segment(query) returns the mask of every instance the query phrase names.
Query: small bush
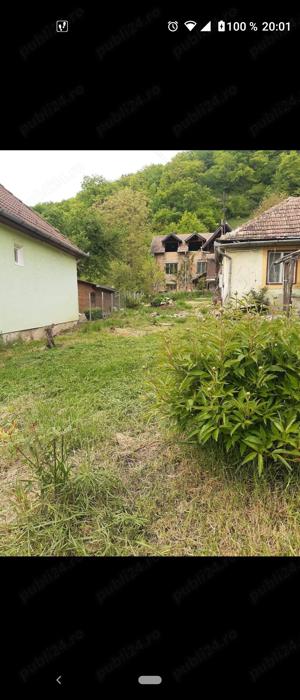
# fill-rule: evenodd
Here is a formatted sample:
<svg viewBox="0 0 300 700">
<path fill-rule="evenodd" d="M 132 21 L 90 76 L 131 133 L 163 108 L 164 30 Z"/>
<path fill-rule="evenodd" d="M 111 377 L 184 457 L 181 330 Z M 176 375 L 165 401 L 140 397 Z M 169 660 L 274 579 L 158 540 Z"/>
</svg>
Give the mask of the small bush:
<svg viewBox="0 0 300 700">
<path fill-rule="evenodd" d="M 250 292 L 244 295 L 240 298 L 238 298 L 237 294 L 233 297 L 231 297 L 231 302 L 230 307 L 239 310 L 244 313 L 258 314 L 262 314 L 266 313 L 269 309 L 270 303 L 266 293 L 268 289 L 265 287 L 257 291 L 255 289 L 251 289 Z"/>
<path fill-rule="evenodd" d="M 85 317 L 86 315 L 87 320 L 93 320 L 91 321 L 98 320 L 104 318 L 104 314 L 101 308 L 94 308 L 90 310 L 88 309 L 84 311 Z"/>
<path fill-rule="evenodd" d="M 124 298 L 124 304 L 126 308 L 130 308 L 134 309 L 139 308 L 142 304 L 144 299 L 143 295 L 136 295 L 132 293 L 127 292 Z"/>
<path fill-rule="evenodd" d="M 31 469 L 39 486 L 40 493 L 43 498 L 46 495 L 49 500 L 54 495 L 55 500 L 69 480 L 71 468 L 68 452 L 66 448 L 64 434 L 53 438 L 50 444 L 45 445 L 37 438 L 34 443 L 30 445 L 27 453 L 23 451 L 20 447 L 17 447 L 17 451 Z"/>
<path fill-rule="evenodd" d="M 275 464 L 282 466 L 289 470 L 300 462 L 300 324 L 282 319 L 268 321 L 258 317 L 233 321 L 209 319 L 192 334 L 185 336 L 173 347 L 168 344 L 164 366 L 167 378 L 157 383 L 156 387 L 160 405 L 167 416 L 186 432 L 188 439 L 201 445 L 215 443 L 239 465 L 254 464 L 261 476 L 263 469 Z"/>
<path fill-rule="evenodd" d="M 190 309 L 190 305 L 183 299 L 178 299 L 176 302 L 176 308 L 179 309 Z"/>
<path fill-rule="evenodd" d="M 154 297 L 153 296 L 150 302 L 151 306 L 155 307 L 159 307 L 163 302 L 164 304 L 164 296 L 162 295 L 158 295 Z"/>
</svg>

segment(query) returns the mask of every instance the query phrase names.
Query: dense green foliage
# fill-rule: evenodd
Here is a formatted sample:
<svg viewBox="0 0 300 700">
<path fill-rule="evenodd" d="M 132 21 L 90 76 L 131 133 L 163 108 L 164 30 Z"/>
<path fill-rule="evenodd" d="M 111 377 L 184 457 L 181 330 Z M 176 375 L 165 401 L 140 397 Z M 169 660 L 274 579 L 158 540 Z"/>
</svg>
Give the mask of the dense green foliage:
<svg viewBox="0 0 300 700">
<path fill-rule="evenodd" d="M 159 307 L 160 306 L 164 303 L 165 299 L 164 295 L 162 294 L 154 296 L 151 299 L 151 306 L 155 307 Z"/>
<path fill-rule="evenodd" d="M 83 312 L 88 320 L 93 320 L 91 321 L 102 319 L 104 315 L 103 314 L 103 310 L 100 308 L 96 307 L 95 309 L 95 307 L 91 309 L 87 309 Z"/>
<path fill-rule="evenodd" d="M 291 470 L 292 466 L 300 463 L 300 323 L 289 324 L 285 319 L 269 321 L 257 317 L 248 319 L 229 321 L 206 320 L 197 331 L 184 337 L 176 346 L 166 348 L 166 382 L 159 385 L 158 392 L 167 412 L 186 433 L 189 439 L 197 441 L 201 445 L 214 442 L 229 454 L 240 465 L 251 463 L 257 467 L 259 474 L 266 468 L 275 463 Z"/>
<path fill-rule="evenodd" d="M 127 292 L 123 297 L 122 302 L 122 306 L 126 308 L 132 309 L 136 309 L 140 307 L 141 307 L 142 304 L 144 299 L 143 295 L 139 295 L 129 292 Z"/>
<path fill-rule="evenodd" d="M 150 241 L 153 235 L 173 231 L 180 233 L 195 231 L 213 231 L 219 224 L 224 215 L 232 227 L 246 220 L 258 211 L 262 211 L 288 195 L 300 195 L 300 153 L 296 151 L 184 151 L 179 153 L 166 165 L 151 165 L 136 173 L 123 176 L 117 181 L 109 182 L 100 176 L 85 177 L 80 192 L 73 198 L 57 203 L 51 202 L 39 204 L 34 208 L 84 250 L 90 252 L 90 258 L 80 263 L 80 272 L 83 277 L 112 284 L 119 288 L 149 293 L 159 287 L 160 273 L 149 252 Z M 99 169 L 101 169 L 101 156 L 99 156 Z"/>
<path fill-rule="evenodd" d="M 230 302 L 227 308 L 230 316 L 232 312 L 232 310 L 237 311 L 244 313 L 252 313 L 263 314 L 268 312 L 270 306 L 270 302 L 267 296 L 267 288 L 263 287 L 262 289 L 258 290 L 252 289 L 241 297 L 239 297 L 237 292 L 231 297 Z M 226 314 L 226 308 L 225 311 Z"/>
</svg>

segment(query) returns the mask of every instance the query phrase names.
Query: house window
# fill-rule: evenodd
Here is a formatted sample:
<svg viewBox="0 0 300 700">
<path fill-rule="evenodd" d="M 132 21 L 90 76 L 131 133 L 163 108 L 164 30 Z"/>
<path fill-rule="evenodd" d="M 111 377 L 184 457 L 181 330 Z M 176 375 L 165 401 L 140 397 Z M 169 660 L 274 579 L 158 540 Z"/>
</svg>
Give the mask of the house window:
<svg viewBox="0 0 300 700">
<path fill-rule="evenodd" d="M 177 274 L 178 263 L 166 263 L 165 268 L 166 275 L 167 274 Z"/>
<path fill-rule="evenodd" d="M 173 236 L 171 236 L 164 241 L 165 252 L 176 252 L 178 249 L 179 243 L 178 239 Z"/>
<path fill-rule="evenodd" d="M 201 249 L 202 243 L 203 242 L 198 236 L 194 236 L 189 240 L 188 245 L 189 252 L 190 251 L 197 251 Z"/>
<path fill-rule="evenodd" d="M 15 244 L 14 251 L 14 256 L 16 265 L 24 265 L 24 255 L 22 246 L 16 245 Z"/>
<path fill-rule="evenodd" d="M 96 293 L 94 292 L 90 292 L 90 299 L 91 305 L 95 305 L 96 303 Z"/>
<path fill-rule="evenodd" d="M 200 274 L 206 273 L 207 269 L 207 265 L 206 261 L 197 261 L 197 274 L 202 275 Z"/>
<path fill-rule="evenodd" d="M 14 256 L 15 264 L 22 266 L 24 265 L 23 247 L 16 245 L 14 247 Z"/>
<path fill-rule="evenodd" d="M 273 264 L 284 257 L 282 256 L 287 255 L 287 251 L 268 251 L 267 277 L 267 284 L 278 284 L 282 283 L 283 279 L 283 264 Z M 296 279 L 296 264 L 294 270 L 294 278 L 293 282 L 295 283 Z M 289 252 L 293 251 L 288 251 Z"/>
</svg>

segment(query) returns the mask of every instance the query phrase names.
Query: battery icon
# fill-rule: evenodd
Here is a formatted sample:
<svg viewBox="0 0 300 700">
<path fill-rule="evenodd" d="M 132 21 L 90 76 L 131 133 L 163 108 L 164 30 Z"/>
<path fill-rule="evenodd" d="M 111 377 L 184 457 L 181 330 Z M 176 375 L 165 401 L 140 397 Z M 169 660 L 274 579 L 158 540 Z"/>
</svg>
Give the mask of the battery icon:
<svg viewBox="0 0 300 700">
<path fill-rule="evenodd" d="M 218 31 L 222 32 L 225 31 L 225 21 L 219 21 L 218 24 Z"/>
</svg>

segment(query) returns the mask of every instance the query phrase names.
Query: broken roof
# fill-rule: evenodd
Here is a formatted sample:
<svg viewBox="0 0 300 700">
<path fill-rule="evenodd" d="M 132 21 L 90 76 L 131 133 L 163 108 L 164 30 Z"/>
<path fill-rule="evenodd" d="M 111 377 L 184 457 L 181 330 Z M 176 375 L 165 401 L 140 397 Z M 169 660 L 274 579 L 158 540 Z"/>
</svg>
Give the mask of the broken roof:
<svg viewBox="0 0 300 700">
<path fill-rule="evenodd" d="M 252 219 L 234 230 L 220 237 L 220 243 L 228 242 L 243 241 L 295 239 L 300 239 L 300 197 L 295 197 L 291 196 L 282 202 L 272 207 L 257 217 Z"/>
<path fill-rule="evenodd" d="M 165 253 L 165 249 L 162 242 L 172 236 L 179 240 L 178 252 L 185 252 L 188 250 L 187 243 L 188 239 L 194 236 L 197 236 L 202 239 L 204 244 L 211 235 L 209 232 L 201 233 L 196 232 L 183 234 L 177 234 L 175 231 L 166 235 L 155 236 L 152 241 L 151 248 L 151 254 Z"/>
<path fill-rule="evenodd" d="M 8 225 L 12 225 L 27 234 L 45 241 L 77 257 L 85 257 L 88 255 L 82 251 L 59 231 L 44 219 L 36 212 L 16 197 L 2 185 L 0 183 L 0 220 Z"/>
<path fill-rule="evenodd" d="M 211 233 L 202 247 L 202 250 L 205 251 L 210 248 L 216 239 L 220 238 L 222 231 L 225 231 L 225 233 L 229 232 L 232 230 L 230 226 L 225 222 L 220 225 L 213 233 Z"/>
</svg>

